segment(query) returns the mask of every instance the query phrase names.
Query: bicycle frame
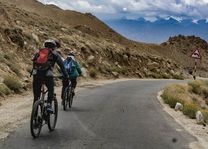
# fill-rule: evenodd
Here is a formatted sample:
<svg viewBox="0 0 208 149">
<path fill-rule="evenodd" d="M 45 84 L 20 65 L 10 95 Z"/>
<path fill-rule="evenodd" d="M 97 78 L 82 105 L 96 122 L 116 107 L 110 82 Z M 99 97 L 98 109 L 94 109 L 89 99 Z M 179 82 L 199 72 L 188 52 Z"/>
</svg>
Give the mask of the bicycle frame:
<svg viewBox="0 0 208 149">
<path fill-rule="evenodd" d="M 39 101 L 40 99 L 41 103 L 41 115 L 44 116 L 45 114 L 44 115 L 45 109 L 44 110 L 45 106 L 44 104 L 45 104 L 47 100 L 45 99 L 46 93 L 47 95 L 48 90 L 45 90 L 45 85 L 42 85 L 41 89 L 41 93 Z M 44 124 L 43 123 L 43 125 L 44 125 Z"/>
<path fill-rule="evenodd" d="M 43 95 L 41 97 L 43 101 L 45 98 L 45 96 L 48 91 L 47 89 L 46 91 L 44 85 L 42 85 L 41 94 Z"/>
</svg>

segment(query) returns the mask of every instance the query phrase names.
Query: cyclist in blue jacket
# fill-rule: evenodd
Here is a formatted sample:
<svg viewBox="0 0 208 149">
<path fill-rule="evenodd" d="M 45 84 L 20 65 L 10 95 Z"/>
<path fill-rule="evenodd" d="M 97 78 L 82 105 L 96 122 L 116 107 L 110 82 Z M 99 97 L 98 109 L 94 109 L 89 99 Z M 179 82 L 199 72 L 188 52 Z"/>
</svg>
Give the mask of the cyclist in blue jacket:
<svg viewBox="0 0 208 149">
<path fill-rule="evenodd" d="M 76 60 L 75 58 L 75 54 L 72 50 L 68 55 L 66 59 L 65 58 L 64 63 L 65 69 L 66 69 L 69 76 L 69 80 L 63 80 L 62 95 L 62 100 L 63 98 L 64 90 L 65 90 L 69 83 L 69 81 L 71 81 L 72 89 L 73 97 L 75 94 L 75 92 L 74 91 L 76 87 L 77 83 L 77 78 L 82 75 L 82 72 L 79 64 Z"/>
</svg>

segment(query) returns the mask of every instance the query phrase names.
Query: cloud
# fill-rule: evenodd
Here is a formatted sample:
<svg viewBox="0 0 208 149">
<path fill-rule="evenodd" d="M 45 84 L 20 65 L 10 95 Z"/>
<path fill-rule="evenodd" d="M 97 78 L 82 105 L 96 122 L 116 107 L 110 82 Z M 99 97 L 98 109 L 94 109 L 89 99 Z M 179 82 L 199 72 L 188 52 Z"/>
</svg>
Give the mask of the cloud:
<svg viewBox="0 0 208 149">
<path fill-rule="evenodd" d="M 68 9 L 84 12 L 101 13 L 116 13 L 114 8 L 110 5 L 105 4 L 107 3 L 102 4 L 96 3 L 96 0 L 93 1 L 95 2 L 91 2 L 90 0 L 37 0 L 45 4 L 53 4 L 58 6 L 63 9 Z"/>
<path fill-rule="evenodd" d="M 46 4 L 53 4 L 57 5 L 63 9 L 70 9 L 83 12 L 90 12 L 98 16 L 100 16 L 104 18 L 106 17 L 110 18 L 111 17 L 117 17 L 136 18 L 143 17 L 148 18 L 167 17 L 171 16 L 176 17 L 199 19 L 208 19 L 208 0 L 38 0 Z"/>
</svg>

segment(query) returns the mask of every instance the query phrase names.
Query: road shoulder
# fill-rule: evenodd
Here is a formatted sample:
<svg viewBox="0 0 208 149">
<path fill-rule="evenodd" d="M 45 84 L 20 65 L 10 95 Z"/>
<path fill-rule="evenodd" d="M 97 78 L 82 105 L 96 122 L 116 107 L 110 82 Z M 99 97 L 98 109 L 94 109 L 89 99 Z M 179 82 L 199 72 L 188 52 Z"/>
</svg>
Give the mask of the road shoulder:
<svg viewBox="0 0 208 149">
<path fill-rule="evenodd" d="M 161 96 L 163 92 L 164 91 L 160 91 L 157 96 L 157 98 L 161 104 L 163 108 L 164 111 L 166 112 L 179 124 L 187 131 L 192 135 L 197 138 L 198 142 L 194 142 L 190 144 L 190 148 L 193 149 L 206 149 L 208 145 L 208 128 L 200 125 L 197 125 L 195 120 L 191 119 L 190 119 L 184 115 L 183 114 L 183 113 L 179 111 L 175 111 L 175 110 L 170 108 L 167 104 L 166 105 L 161 97 Z M 178 131 L 180 131 L 179 129 Z"/>
</svg>

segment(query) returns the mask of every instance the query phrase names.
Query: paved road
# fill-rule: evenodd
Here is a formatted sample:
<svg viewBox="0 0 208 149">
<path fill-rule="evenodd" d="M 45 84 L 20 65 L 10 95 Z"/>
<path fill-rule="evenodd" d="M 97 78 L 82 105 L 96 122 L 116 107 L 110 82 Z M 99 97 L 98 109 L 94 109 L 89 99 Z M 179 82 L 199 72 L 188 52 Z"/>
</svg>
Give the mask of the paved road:
<svg viewBox="0 0 208 149">
<path fill-rule="evenodd" d="M 136 80 L 134 81 L 120 82 L 109 85 L 101 86 L 90 89 L 86 89 L 79 92 L 75 99 L 74 106 L 71 111 L 64 112 L 60 106 L 59 110 L 59 114 L 57 127 L 56 131 L 49 133 L 46 127 L 42 129 L 41 136 L 37 139 L 32 139 L 29 129 L 29 123 L 24 125 L 15 132 L 6 140 L 0 143 L 0 149 L 181 149 L 188 148 L 191 142 L 196 141 L 194 137 L 191 136 L 168 115 L 163 111 L 161 106 L 156 97 L 158 91 L 167 84 L 175 81 L 154 80 L 150 81 L 140 81 Z M 174 143 L 174 137 L 177 141 Z M 180 132 L 175 130 L 181 130 Z"/>
</svg>

